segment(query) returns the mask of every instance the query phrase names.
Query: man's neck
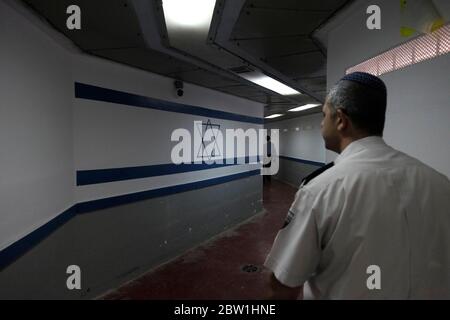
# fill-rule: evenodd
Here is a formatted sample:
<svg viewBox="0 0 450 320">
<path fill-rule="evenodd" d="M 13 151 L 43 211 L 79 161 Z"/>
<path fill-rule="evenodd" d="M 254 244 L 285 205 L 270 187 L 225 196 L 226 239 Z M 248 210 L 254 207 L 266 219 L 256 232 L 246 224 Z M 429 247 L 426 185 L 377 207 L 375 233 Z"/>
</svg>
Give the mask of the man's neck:
<svg viewBox="0 0 450 320">
<path fill-rule="evenodd" d="M 339 152 L 337 153 L 341 154 L 345 149 L 345 148 L 353 142 L 370 136 L 372 135 L 364 134 L 358 134 L 352 136 L 344 137 L 341 139 L 339 147 Z"/>
</svg>

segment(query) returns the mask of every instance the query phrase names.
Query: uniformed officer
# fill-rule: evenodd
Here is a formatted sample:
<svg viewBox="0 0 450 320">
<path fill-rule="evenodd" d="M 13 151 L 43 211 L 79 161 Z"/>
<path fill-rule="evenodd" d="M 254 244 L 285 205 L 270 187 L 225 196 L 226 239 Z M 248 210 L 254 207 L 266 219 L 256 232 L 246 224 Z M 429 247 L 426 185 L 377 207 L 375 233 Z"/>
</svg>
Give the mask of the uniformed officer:
<svg viewBox="0 0 450 320">
<path fill-rule="evenodd" d="M 327 149 L 340 153 L 335 161 L 304 179 L 286 218 L 285 224 L 277 236 L 264 265 L 272 271 L 271 284 L 274 298 L 297 298 L 302 291 L 305 298 L 334 299 L 450 299 L 450 183 L 448 178 L 417 160 L 388 146 L 382 138 L 385 120 L 387 94 L 385 84 L 378 77 L 365 73 L 357 72 L 345 76 L 332 88 L 323 107 L 322 135 Z"/>
</svg>

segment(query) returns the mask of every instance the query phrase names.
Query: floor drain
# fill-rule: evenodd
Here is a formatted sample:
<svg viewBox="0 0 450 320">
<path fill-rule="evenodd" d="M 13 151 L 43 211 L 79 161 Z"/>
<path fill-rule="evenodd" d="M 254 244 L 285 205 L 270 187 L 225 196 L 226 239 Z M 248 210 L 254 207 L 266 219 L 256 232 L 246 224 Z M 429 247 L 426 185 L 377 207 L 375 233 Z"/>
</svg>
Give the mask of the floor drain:
<svg viewBox="0 0 450 320">
<path fill-rule="evenodd" d="M 242 271 L 243 271 L 247 273 L 254 273 L 259 271 L 261 269 L 258 266 L 250 264 L 249 264 L 247 265 L 246 265 L 242 267 Z"/>
</svg>

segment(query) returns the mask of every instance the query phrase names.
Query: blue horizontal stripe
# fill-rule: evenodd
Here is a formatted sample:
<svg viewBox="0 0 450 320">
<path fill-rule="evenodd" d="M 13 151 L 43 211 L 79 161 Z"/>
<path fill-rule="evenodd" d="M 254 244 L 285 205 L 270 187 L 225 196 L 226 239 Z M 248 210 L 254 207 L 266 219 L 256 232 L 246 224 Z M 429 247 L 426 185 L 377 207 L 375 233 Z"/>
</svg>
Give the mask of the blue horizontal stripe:
<svg viewBox="0 0 450 320">
<path fill-rule="evenodd" d="M 232 159 L 232 163 L 227 163 L 227 159 L 223 159 L 223 163 L 215 163 L 209 164 L 204 162 L 200 163 L 178 164 L 165 164 L 144 166 L 117 168 L 106 169 L 84 170 L 77 171 L 77 186 L 89 185 L 94 184 L 144 178 L 188 172 L 218 168 L 243 164 L 254 163 L 258 161 L 259 157 L 254 156 L 252 157 L 238 158 Z"/>
<path fill-rule="evenodd" d="M 241 173 L 195 182 L 141 192 L 108 198 L 90 201 L 77 204 L 68 209 L 50 221 L 16 242 L 1 251 L 0 252 L 0 271 L 16 260 L 51 234 L 78 214 L 90 212 L 115 206 L 153 198 L 163 196 L 189 191 L 225 183 L 259 174 L 261 170 L 254 170 Z"/>
<path fill-rule="evenodd" d="M 84 202 L 77 205 L 77 213 L 84 213 L 121 205 L 153 198 L 163 196 L 184 192 L 216 185 L 260 174 L 260 170 L 254 170 L 241 173 L 195 182 L 146 191 L 96 200 Z"/>
<path fill-rule="evenodd" d="M 71 207 L 47 223 L 37 229 L 18 241 L 14 243 L 0 252 L 0 270 L 1 270 L 8 265 L 13 262 L 33 247 L 43 240 L 57 229 L 73 218 L 76 214 L 76 210 L 75 206 Z"/>
<path fill-rule="evenodd" d="M 280 159 L 283 159 L 297 162 L 301 163 L 306 164 L 317 166 L 319 166 L 320 167 L 325 165 L 325 163 L 312 161 L 308 160 L 301 159 L 297 158 L 283 156 L 279 156 Z"/>
<path fill-rule="evenodd" d="M 204 117 L 260 124 L 264 124 L 264 119 L 227 112 L 221 111 L 195 106 L 176 103 L 125 92 L 104 88 L 92 85 L 75 82 L 75 97 L 77 98 L 97 101 L 101 101 L 137 107 L 172 112 L 195 115 Z"/>
</svg>

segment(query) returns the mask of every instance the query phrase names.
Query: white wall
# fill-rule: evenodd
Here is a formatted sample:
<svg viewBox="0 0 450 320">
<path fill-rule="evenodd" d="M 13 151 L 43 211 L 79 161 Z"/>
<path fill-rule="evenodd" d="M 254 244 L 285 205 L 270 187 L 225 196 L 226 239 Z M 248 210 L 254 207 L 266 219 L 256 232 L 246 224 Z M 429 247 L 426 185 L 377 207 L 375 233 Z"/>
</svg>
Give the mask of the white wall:
<svg viewBox="0 0 450 320">
<path fill-rule="evenodd" d="M 74 98 L 74 134 L 75 166 L 76 170 L 86 170 L 154 165 L 171 163 L 171 150 L 178 142 L 171 142 L 171 133 L 180 127 L 189 130 L 194 138 L 194 121 L 201 121 L 205 123 L 210 119 L 212 123 L 220 125 L 220 129 L 225 138 L 225 129 L 241 128 L 245 130 L 263 126 L 250 123 L 212 118 L 136 107 L 105 102 L 80 99 Z M 264 117 L 262 104 L 238 98 L 212 90 L 185 83 L 184 89 L 185 93 L 181 99 L 177 97 L 173 88 L 173 79 L 150 73 L 94 57 L 75 55 L 73 59 L 74 81 L 182 104 L 201 106 L 210 109 L 235 113 L 260 118 Z M 76 187 L 76 200 L 80 202 L 192 182 L 258 169 L 257 165 L 247 165 L 236 166 L 137 179 Z"/>
<path fill-rule="evenodd" d="M 74 81 L 170 101 L 240 114 L 259 118 L 263 118 L 263 105 L 190 84 L 185 84 L 185 95 L 181 100 L 175 97 L 172 79 L 83 54 L 71 48 L 70 44 L 56 32 L 52 30 L 16 1 L 0 1 L 0 39 L 2 46 L 0 53 L 0 147 L 0 250 L 33 231 L 78 202 L 207 179 L 256 169 L 255 165 L 244 165 L 142 179 L 131 180 L 79 187 L 75 186 L 75 172 L 79 170 L 112 168 L 170 163 L 170 152 L 174 144 L 170 140 L 170 133 L 177 128 L 193 129 L 193 120 L 207 121 L 208 118 L 75 98 Z M 210 118 L 212 122 L 221 124 L 221 128 L 259 128 L 263 125 Z"/>
<path fill-rule="evenodd" d="M 394 147 L 415 157 L 444 174 L 450 177 L 450 148 L 449 144 L 450 132 L 450 103 L 449 84 L 450 56 L 449 54 L 380 76 L 388 87 L 388 103 L 386 119 L 385 136 L 386 142 Z M 367 1 L 363 0 L 351 7 L 349 11 L 342 14 L 340 21 L 337 25 L 328 35 L 328 54 L 327 83 L 328 89 L 345 74 L 346 69 L 379 54 L 408 40 L 400 36 L 400 11 L 398 2 L 389 0 Z M 381 7 L 382 30 L 369 30 L 365 27 L 367 16 L 365 12 L 367 5 L 376 4 Z M 327 151 L 327 161 L 333 160 L 336 154 Z"/>
<path fill-rule="evenodd" d="M 72 109 L 71 100 L 73 95 L 70 63 L 70 59 L 65 50 L 28 21 L 19 13 L 8 6 L 5 1 L 0 1 L 0 41 L 2 45 L 0 52 L 0 207 L 0 249 L 4 248 L 50 220 L 73 205 L 74 172 L 72 146 Z"/>
<path fill-rule="evenodd" d="M 322 119 L 322 114 L 314 114 L 306 116 L 270 123 L 265 126 L 268 129 L 280 129 L 280 155 L 299 159 L 320 162 L 325 162 L 325 149 L 323 140 L 321 134 L 320 126 Z"/>
<path fill-rule="evenodd" d="M 176 144 L 170 141 L 172 131 L 178 128 L 183 128 L 193 131 L 195 121 L 208 121 L 207 117 L 142 108 L 103 102 L 79 99 L 74 99 L 75 128 L 75 163 L 77 169 L 114 168 L 126 166 L 135 166 L 171 163 L 171 149 Z M 182 104 L 201 106 L 206 108 L 262 118 L 263 109 L 262 104 L 235 97 L 205 88 L 185 83 L 184 87 L 185 95 L 181 98 L 177 98 L 173 86 L 173 79 L 129 67 L 94 57 L 75 55 L 73 59 L 74 81 L 99 86 L 130 93 Z M 245 129 L 256 126 L 254 124 L 211 118 L 212 123 L 221 125 L 221 130 L 226 128 L 241 127 Z"/>
</svg>

